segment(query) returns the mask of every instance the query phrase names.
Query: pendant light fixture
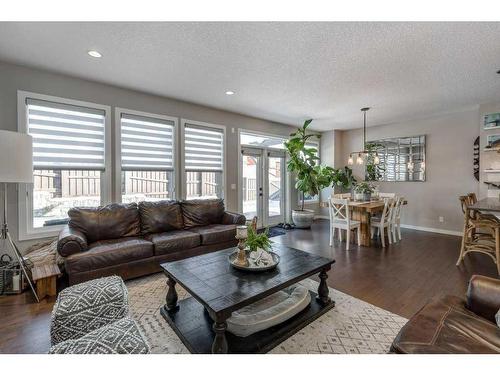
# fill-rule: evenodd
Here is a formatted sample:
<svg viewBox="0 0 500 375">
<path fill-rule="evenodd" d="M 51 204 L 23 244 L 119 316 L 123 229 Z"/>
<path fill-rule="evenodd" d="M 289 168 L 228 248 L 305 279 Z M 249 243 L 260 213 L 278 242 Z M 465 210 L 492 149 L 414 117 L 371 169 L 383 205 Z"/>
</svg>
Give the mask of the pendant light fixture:
<svg viewBox="0 0 500 375">
<path fill-rule="evenodd" d="M 380 163 L 380 159 L 377 153 L 373 151 L 368 151 L 366 148 L 366 112 L 371 108 L 367 107 L 360 109 L 363 113 L 363 149 L 364 150 L 350 153 L 348 161 L 348 165 L 354 165 L 354 156 L 356 156 L 356 165 L 363 165 L 367 156 L 373 156 L 373 162 L 376 166 Z"/>
</svg>

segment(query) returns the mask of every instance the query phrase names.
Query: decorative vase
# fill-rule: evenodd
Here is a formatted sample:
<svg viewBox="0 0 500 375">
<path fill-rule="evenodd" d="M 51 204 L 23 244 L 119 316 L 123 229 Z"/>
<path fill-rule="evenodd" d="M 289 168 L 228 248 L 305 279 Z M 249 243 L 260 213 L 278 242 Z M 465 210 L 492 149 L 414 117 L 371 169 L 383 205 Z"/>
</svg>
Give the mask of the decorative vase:
<svg viewBox="0 0 500 375">
<path fill-rule="evenodd" d="M 370 201 L 371 199 L 371 193 L 356 193 L 355 191 L 354 195 L 354 199 L 355 201 L 359 201 L 363 202 Z"/>
<path fill-rule="evenodd" d="M 298 228 L 305 229 L 310 228 L 314 218 L 314 211 L 312 210 L 305 209 L 303 210 L 292 210 L 292 219 L 294 223 L 296 228 Z"/>
</svg>

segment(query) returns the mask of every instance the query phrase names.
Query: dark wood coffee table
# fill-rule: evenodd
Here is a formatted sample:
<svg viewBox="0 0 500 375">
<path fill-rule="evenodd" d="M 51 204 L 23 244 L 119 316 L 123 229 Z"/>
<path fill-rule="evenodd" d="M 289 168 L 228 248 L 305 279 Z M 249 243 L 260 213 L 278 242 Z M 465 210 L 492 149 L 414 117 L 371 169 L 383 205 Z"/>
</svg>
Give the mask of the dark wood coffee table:
<svg viewBox="0 0 500 375">
<path fill-rule="evenodd" d="M 227 258 L 236 248 L 231 248 L 213 253 L 167 263 L 161 265 L 167 277 L 168 289 L 165 306 L 161 308 L 161 313 L 191 353 L 260 353 L 268 351 L 332 308 L 335 303 L 330 299 L 327 283 L 327 272 L 336 261 L 274 243 L 273 251 L 280 255 L 281 261 L 276 269 L 261 273 L 251 273 L 234 269 L 228 262 Z M 300 313 L 283 323 L 243 338 L 226 331 L 227 325 L 226 321 L 233 312 L 317 273 L 320 279 L 318 293 L 311 292 L 311 304 Z M 177 282 L 193 296 L 179 301 L 175 288 Z"/>
</svg>

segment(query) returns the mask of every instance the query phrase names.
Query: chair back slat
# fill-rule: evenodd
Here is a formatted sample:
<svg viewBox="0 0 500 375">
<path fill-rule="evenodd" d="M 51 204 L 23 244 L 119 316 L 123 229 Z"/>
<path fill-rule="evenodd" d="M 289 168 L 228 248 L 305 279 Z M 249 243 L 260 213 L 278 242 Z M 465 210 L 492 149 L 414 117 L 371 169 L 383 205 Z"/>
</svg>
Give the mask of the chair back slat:
<svg viewBox="0 0 500 375">
<path fill-rule="evenodd" d="M 395 219 L 400 219 L 401 213 L 401 209 L 404 201 L 404 197 L 400 197 L 402 196 L 398 197 L 397 198 L 394 206 L 393 217 Z"/>
<path fill-rule="evenodd" d="M 349 205 L 349 200 L 345 199 L 337 198 L 329 198 L 329 211 L 330 221 L 336 220 L 337 221 L 345 221 L 348 226 L 350 224 Z"/>
<path fill-rule="evenodd" d="M 379 197 L 382 198 L 395 198 L 396 196 L 396 194 L 394 193 L 379 193 Z"/>
</svg>

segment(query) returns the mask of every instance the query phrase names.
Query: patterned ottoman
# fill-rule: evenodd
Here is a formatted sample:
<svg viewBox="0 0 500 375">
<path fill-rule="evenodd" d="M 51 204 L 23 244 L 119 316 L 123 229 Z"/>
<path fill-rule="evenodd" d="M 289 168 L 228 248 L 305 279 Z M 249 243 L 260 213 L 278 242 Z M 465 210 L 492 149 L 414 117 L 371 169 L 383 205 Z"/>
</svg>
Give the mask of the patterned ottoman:
<svg viewBox="0 0 500 375">
<path fill-rule="evenodd" d="M 64 289 L 59 295 L 53 309 L 51 323 L 51 344 L 54 345 L 66 340 L 79 338 L 93 331 L 127 316 L 129 311 L 127 289 L 122 279 L 117 276 L 113 276 L 92 280 Z"/>
<path fill-rule="evenodd" d="M 134 320 L 127 317 L 93 331 L 80 338 L 68 340 L 51 347 L 49 354 L 150 354 L 150 349 L 145 339 Z"/>
</svg>

